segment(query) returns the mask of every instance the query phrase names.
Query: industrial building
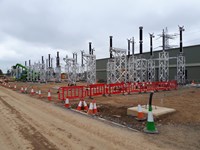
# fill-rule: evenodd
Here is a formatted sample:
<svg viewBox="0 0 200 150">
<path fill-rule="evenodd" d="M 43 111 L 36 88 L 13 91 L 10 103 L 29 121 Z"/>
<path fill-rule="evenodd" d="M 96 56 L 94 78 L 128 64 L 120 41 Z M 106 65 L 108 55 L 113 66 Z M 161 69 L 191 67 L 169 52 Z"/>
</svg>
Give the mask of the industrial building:
<svg viewBox="0 0 200 150">
<path fill-rule="evenodd" d="M 199 82 L 200 80 L 200 45 L 195 45 L 191 46 L 183 47 L 183 54 L 185 57 L 185 62 L 186 60 L 185 67 L 185 73 L 186 83 L 189 82 L 194 81 L 192 80 Z M 110 58 L 102 58 L 104 59 L 100 59 L 96 60 L 96 74 L 97 80 L 102 80 L 106 81 L 107 77 L 107 63 L 109 59 Z M 177 60 L 175 59 L 170 59 L 169 62 L 169 80 L 173 80 L 176 79 L 177 73 Z M 179 54 L 179 48 L 175 48 L 171 49 L 168 49 L 164 51 L 169 52 L 169 57 L 177 57 Z M 163 50 L 153 51 L 153 58 L 159 58 L 159 52 L 161 52 Z M 150 57 L 150 52 L 144 52 L 141 57 L 147 59 L 151 58 Z M 159 66 L 158 65 L 158 61 L 156 61 L 156 73 L 155 71 L 156 80 L 158 80 L 158 70 Z M 141 54 L 135 54 L 136 57 L 140 55 Z"/>
</svg>

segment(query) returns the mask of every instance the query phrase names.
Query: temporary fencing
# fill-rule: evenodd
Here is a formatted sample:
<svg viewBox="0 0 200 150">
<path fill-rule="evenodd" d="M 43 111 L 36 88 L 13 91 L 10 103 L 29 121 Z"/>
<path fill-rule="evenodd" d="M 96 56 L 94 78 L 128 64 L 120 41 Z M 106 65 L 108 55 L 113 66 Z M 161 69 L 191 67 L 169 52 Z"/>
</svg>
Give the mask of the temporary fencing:
<svg viewBox="0 0 200 150">
<path fill-rule="evenodd" d="M 107 94 L 106 93 L 105 87 L 106 89 L 105 84 L 92 84 L 88 86 L 87 90 L 86 94 L 87 92 L 87 96 L 91 97 L 95 96 L 99 96 Z"/>
<path fill-rule="evenodd" d="M 102 84 L 93 84 L 86 86 L 74 86 L 60 87 L 58 90 L 58 99 L 60 100 L 64 100 L 67 98 L 71 100 L 72 99 L 79 99 L 87 97 L 89 97 L 91 98 L 95 96 L 109 95 L 122 94 L 141 93 L 145 92 L 158 91 L 174 90 L 177 89 L 177 82 L 175 81 L 169 81 L 165 82 L 144 82 L 126 83 L 122 83 Z"/>
<path fill-rule="evenodd" d="M 61 100 L 65 100 L 66 98 L 71 99 L 75 99 L 84 98 L 86 95 L 87 90 L 85 89 L 87 89 L 86 86 L 69 86 L 67 87 L 60 87 L 58 90 L 58 99 Z"/>
</svg>

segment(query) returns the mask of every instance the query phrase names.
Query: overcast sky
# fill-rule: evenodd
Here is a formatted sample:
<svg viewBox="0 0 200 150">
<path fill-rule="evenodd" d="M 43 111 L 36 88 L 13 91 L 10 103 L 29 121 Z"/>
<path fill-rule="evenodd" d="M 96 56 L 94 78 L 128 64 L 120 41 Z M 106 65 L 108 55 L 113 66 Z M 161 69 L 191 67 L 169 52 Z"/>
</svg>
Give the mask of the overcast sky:
<svg viewBox="0 0 200 150">
<path fill-rule="evenodd" d="M 173 34 L 178 32 L 179 34 L 178 25 L 184 25 L 185 31 L 183 34 L 183 42 L 184 46 L 191 45 L 200 44 L 200 8 L 200 0 L 0 0 L 0 67 L 4 72 L 16 63 L 24 64 L 24 61 L 28 61 L 30 58 L 32 62 L 40 61 L 42 55 L 43 56 L 47 57 L 49 53 L 54 57 L 56 56 L 56 52 L 60 51 L 61 59 L 67 55 L 72 58 L 72 52 L 78 52 L 78 58 L 80 61 L 80 50 L 85 50 L 88 54 L 88 42 L 92 42 L 97 58 L 104 58 L 109 57 L 109 36 L 112 35 L 114 47 L 124 48 L 127 49 L 127 38 L 135 37 L 136 47 L 136 53 L 139 52 L 139 42 L 138 38 L 139 34 L 139 26 L 143 26 L 144 32 L 144 51 L 149 51 L 149 33 L 153 33 L 157 36 L 154 39 L 154 47 L 161 45 L 161 39 L 158 39 L 158 34 L 161 34 L 163 28 L 168 27 L 168 32 Z M 177 36 L 171 43 L 174 45 L 179 45 L 179 37 Z M 64 65 L 64 61 L 60 62 Z"/>
</svg>

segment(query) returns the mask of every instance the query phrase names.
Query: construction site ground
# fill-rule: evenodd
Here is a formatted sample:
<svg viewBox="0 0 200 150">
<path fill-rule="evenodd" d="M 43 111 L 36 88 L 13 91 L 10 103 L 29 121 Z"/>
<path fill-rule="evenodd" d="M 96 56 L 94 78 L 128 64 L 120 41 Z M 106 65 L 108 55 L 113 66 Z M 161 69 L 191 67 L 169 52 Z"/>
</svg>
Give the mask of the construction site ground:
<svg viewBox="0 0 200 150">
<path fill-rule="evenodd" d="M 165 149 L 200 149 L 200 88 L 198 88 L 187 86 L 180 87 L 176 90 L 169 91 L 155 92 L 153 96 L 153 105 L 172 108 L 176 109 L 176 112 L 171 114 L 166 115 L 159 118 L 154 118 L 159 134 L 154 135 L 146 134 L 143 132 L 146 122 L 139 122 L 132 116 L 127 116 L 127 108 L 139 105 L 137 104 L 145 105 L 148 103 L 149 97 L 149 93 L 125 95 L 117 95 L 92 97 L 97 101 L 98 114 L 96 117 L 66 109 L 64 106 L 64 101 L 58 100 L 57 88 L 61 86 L 67 86 L 67 83 L 51 83 L 45 84 L 17 82 L 10 82 L 12 88 L 14 84 L 18 85 L 16 90 L 1 87 L 0 94 L 0 116 L 1 121 L 0 125 L 1 129 L 0 134 L 0 144 L 3 145 L 3 149 L 92 149 Z M 39 98 L 38 93 L 32 96 L 29 94 L 32 86 L 36 92 L 41 88 L 42 94 L 42 98 Z M 75 110 L 80 100 L 70 100 L 71 107 Z M 20 91 L 21 86 L 26 86 L 28 86 L 28 94 L 21 94 Z M 53 101 L 47 101 L 47 93 L 50 88 Z M 93 99 L 86 98 L 85 100 L 88 105 Z M 113 122 L 120 125 L 111 124 Z M 85 83 L 80 83 L 78 84 L 82 85 Z"/>
</svg>

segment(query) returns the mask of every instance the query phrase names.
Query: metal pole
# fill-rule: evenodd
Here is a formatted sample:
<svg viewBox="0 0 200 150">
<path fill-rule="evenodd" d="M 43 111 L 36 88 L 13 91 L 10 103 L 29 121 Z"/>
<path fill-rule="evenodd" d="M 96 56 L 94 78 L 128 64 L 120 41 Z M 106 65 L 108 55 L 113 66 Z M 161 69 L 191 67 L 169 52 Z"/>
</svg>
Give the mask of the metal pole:
<svg viewBox="0 0 200 150">
<path fill-rule="evenodd" d="M 83 59 L 84 51 L 81 51 L 81 66 L 85 65 L 83 63 Z"/>
<path fill-rule="evenodd" d="M 165 36 L 165 32 L 163 28 L 162 40 L 163 50 L 165 50 L 165 38 L 166 40 Z"/>
<path fill-rule="evenodd" d="M 44 64 L 44 57 L 42 55 L 42 64 Z"/>
<path fill-rule="evenodd" d="M 50 54 L 48 54 L 49 66 L 50 69 L 51 65 Z"/>
<path fill-rule="evenodd" d="M 113 57 L 112 52 L 113 43 L 112 38 L 114 37 L 110 36 L 110 49 L 109 47 L 110 54 L 110 58 L 112 58 Z"/>
<path fill-rule="evenodd" d="M 135 45 L 134 36 L 132 39 L 132 55 L 134 55 Z"/>
<path fill-rule="evenodd" d="M 59 67 L 60 65 L 60 64 L 59 51 L 58 53 L 57 51 L 56 63 L 56 67 Z"/>
<path fill-rule="evenodd" d="M 130 57 L 130 44 L 131 40 L 129 38 L 128 40 L 128 57 Z"/>
<path fill-rule="evenodd" d="M 183 53 L 183 48 L 182 37 L 182 33 L 184 30 L 184 26 L 180 27 L 179 25 L 180 37 L 180 53 Z"/>
<path fill-rule="evenodd" d="M 144 53 L 143 52 L 143 27 L 141 27 L 143 26 L 139 27 L 139 39 L 140 41 L 139 40 L 140 48 L 140 54 Z"/>
<path fill-rule="evenodd" d="M 92 52 L 92 42 L 89 42 L 89 53 L 91 56 Z"/>
<path fill-rule="evenodd" d="M 153 34 L 149 34 L 150 36 L 150 56 L 154 55 L 153 54 L 153 41 L 154 35 Z"/>
</svg>

